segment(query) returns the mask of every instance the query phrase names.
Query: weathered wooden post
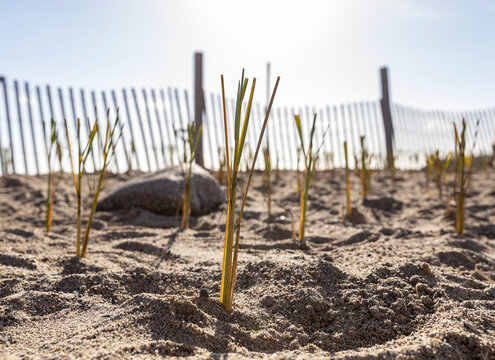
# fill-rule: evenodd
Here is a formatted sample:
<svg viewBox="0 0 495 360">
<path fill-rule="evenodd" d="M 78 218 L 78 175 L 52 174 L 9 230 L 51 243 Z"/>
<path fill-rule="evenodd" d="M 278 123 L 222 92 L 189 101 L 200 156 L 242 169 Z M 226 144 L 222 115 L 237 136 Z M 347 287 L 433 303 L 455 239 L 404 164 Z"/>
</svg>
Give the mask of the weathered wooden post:
<svg viewBox="0 0 495 360">
<path fill-rule="evenodd" d="M 388 73 L 388 68 L 383 66 L 380 70 L 381 80 L 381 84 L 382 96 L 380 101 L 381 107 L 384 126 L 386 144 L 387 156 L 387 164 L 389 169 L 392 170 L 393 168 L 394 157 L 393 148 L 393 138 L 394 134 L 390 106 L 389 90 Z"/>
<path fill-rule="evenodd" d="M 203 54 L 200 52 L 196 52 L 194 55 L 194 110 L 195 132 L 195 137 L 196 137 L 200 128 L 203 124 L 203 112 L 205 109 L 205 103 L 203 89 Z M 199 140 L 195 161 L 198 165 L 204 166 L 203 151 L 203 141 L 202 136 Z"/>
</svg>

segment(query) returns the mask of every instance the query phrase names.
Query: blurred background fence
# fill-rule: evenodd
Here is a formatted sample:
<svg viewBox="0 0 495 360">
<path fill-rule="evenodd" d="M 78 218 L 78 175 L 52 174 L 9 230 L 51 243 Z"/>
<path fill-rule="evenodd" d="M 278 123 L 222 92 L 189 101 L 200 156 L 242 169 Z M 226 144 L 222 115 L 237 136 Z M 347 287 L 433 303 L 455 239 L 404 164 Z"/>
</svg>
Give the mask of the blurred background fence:
<svg viewBox="0 0 495 360">
<path fill-rule="evenodd" d="M 70 172 L 70 165 L 64 123 L 66 118 L 70 135 L 74 137 L 76 133 L 76 119 L 81 118 L 83 142 L 87 139 L 88 129 L 85 118 L 93 122 L 96 117 L 101 128 L 106 125 L 106 109 L 109 109 L 110 119 L 114 119 L 118 108 L 122 129 L 122 137 L 116 147 L 116 157 L 109 171 L 120 173 L 130 170 L 152 171 L 178 164 L 184 153 L 183 132 L 188 122 L 194 121 L 194 100 L 189 91 L 175 88 L 159 89 L 144 89 L 126 88 L 118 90 L 90 91 L 83 89 L 37 86 L 3 77 L 0 81 L 0 122 L 1 174 L 42 174 L 48 171 L 47 152 L 50 145 L 49 132 L 51 117 L 57 122 L 59 139 L 63 149 L 62 168 Z M 371 100 L 345 104 L 334 104 L 319 108 L 307 106 L 297 107 L 274 107 L 269 121 L 268 140 L 273 168 L 296 169 L 299 144 L 293 118 L 294 114 L 301 114 L 304 136 L 308 136 L 314 112 L 318 115 L 315 136 L 316 144 L 322 144 L 318 169 L 344 166 L 343 142 L 347 141 L 352 152 L 357 155 L 360 151 L 360 136 L 364 135 L 369 153 L 373 154 L 372 168 L 386 168 L 387 158 L 386 134 L 381 100 Z M 475 156 L 492 154 L 492 145 L 495 141 L 495 108 L 465 111 L 428 110 L 392 103 L 390 107 L 396 168 L 412 169 L 424 166 L 424 154 L 438 149 L 443 157 L 454 148 L 453 123 L 460 124 L 462 118 L 466 118 L 468 147 L 474 151 Z M 222 102 L 219 94 L 203 90 L 203 157 L 205 167 L 212 169 L 218 169 L 224 152 L 223 117 Z M 249 153 L 254 151 L 264 116 L 264 104 L 255 103 L 247 137 L 247 146 L 244 158 L 249 160 Z M 99 168 L 99 148 L 97 144 L 88 165 L 89 173 Z M 234 99 L 228 99 L 227 115 L 230 122 L 234 111 Z M 257 167 L 264 168 L 263 157 L 259 156 Z M 351 167 L 356 162 L 351 155 Z"/>
</svg>

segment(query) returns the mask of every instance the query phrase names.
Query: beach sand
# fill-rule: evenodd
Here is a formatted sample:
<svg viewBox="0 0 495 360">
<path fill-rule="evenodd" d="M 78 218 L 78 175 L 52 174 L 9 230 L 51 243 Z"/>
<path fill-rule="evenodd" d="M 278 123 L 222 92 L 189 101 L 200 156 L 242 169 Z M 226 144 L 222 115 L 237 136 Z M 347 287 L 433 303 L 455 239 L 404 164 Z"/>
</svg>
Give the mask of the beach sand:
<svg viewBox="0 0 495 360">
<path fill-rule="evenodd" d="M 310 190 L 307 223 L 308 248 L 301 249 L 298 242 L 291 239 L 291 212 L 298 223 L 298 201 L 295 172 L 274 172 L 272 216 L 268 218 L 259 173 L 249 194 L 242 227 L 233 313 L 226 313 L 219 302 L 226 204 L 207 216 L 191 219 L 191 230 L 178 229 L 179 218 L 161 216 L 136 208 L 126 211 L 98 212 L 92 228 L 87 259 L 75 258 L 76 213 L 74 188 L 70 174 L 66 174 L 57 189 L 52 229 L 48 234 L 44 231 L 46 176 L 8 176 L 0 178 L 0 359 L 44 358 L 49 359 L 143 359 L 179 356 L 203 359 L 273 358 L 277 359 L 318 358 L 355 359 L 495 359 L 495 179 L 481 172 L 474 173 L 471 196 L 466 199 L 466 235 L 456 236 L 453 220 L 445 217 L 445 202 L 440 200 L 434 184 L 425 185 L 425 172 L 399 172 L 393 185 L 386 173 L 374 173 L 368 201 L 361 201 L 359 178 L 352 174 L 354 215 L 351 220 L 343 220 L 345 197 L 343 170 L 337 170 L 333 177 L 329 172 L 318 173 Z M 109 175 L 106 187 L 125 181 L 130 175 Z M 89 209 L 89 196 L 85 196 L 85 209 Z"/>
</svg>

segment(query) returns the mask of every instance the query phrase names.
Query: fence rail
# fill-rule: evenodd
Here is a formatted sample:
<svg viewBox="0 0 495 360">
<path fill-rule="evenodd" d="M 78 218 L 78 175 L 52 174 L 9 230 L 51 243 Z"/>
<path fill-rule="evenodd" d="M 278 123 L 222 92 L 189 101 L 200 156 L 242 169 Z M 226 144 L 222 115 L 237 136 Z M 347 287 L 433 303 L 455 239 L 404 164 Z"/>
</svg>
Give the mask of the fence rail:
<svg viewBox="0 0 495 360">
<path fill-rule="evenodd" d="M 189 122 L 193 122 L 192 95 L 187 91 L 174 88 L 160 89 L 127 89 L 104 91 L 88 91 L 84 89 L 41 87 L 2 78 L 0 105 L 0 174 L 40 174 L 48 172 L 49 125 L 51 117 L 57 123 L 60 141 L 64 150 L 61 165 L 65 171 L 70 171 L 64 120 L 67 119 L 67 131 L 74 137 L 79 117 L 82 123 L 81 136 L 84 143 L 90 131 L 87 119 L 97 119 L 100 127 L 105 125 L 108 110 L 111 119 L 115 117 L 118 109 L 122 126 L 122 137 L 115 149 L 116 157 L 109 171 L 120 173 L 133 170 L 151 171 L 178 164 L 184 155 L 183 131 Z M 294 169 L 298 166 L 298 139 L 293 119 L 294 114 L 301 114 L 304 137 L 308 136 L 314 112 L 318 115 L 315 136 L 316 144 L 322 144 L 319 168 L 344 166 L 343 142 L 347 141 L 351 153 L 360 153 L 359 137 L 365 134 L 368 151 L 373 154 L 373 168 L 386 167 L 387 154 L 384 125 L 380 100 L 326 106 L 321 108 L 308 107 L 276 107 L 272 110 L 268 133 L 273 168 Z M 453 123 L 459 123 L 464 117 L 467 122 L 467 142 L 476 155 L 492 153 L 492 145 L 495 141 L 495 108 L 467 111 L 426 110 L 393 103 L 390 107 L 393 125 L 395 161 L 397 168 L 416 168 L 423 166 L 425 153 L 439 150 L 443 156 L 454 149 Z M 219 168 L 224 148 L 222 101 L 220 95 L 204 91 L 203 136 L 203 155 L 205 167 L 213 169 Z M 248 130 L 245 160 L 249 159 L 249 152 L 254 151 L 264 115 L 264 105 L 256 103 L 252 112 L 252 122 Z M 89 160 L 88 171 L 99 169 L 99 154 L 103 139 L 99 137 Z M 234 109 L 234 99 L 228 99 L 227 114 L 231 127 Z M 263 158 L 259 156 L 257 167 L 264 168 Z M 355 161 L 351 155 L 351 167 Z"/>
</svg>

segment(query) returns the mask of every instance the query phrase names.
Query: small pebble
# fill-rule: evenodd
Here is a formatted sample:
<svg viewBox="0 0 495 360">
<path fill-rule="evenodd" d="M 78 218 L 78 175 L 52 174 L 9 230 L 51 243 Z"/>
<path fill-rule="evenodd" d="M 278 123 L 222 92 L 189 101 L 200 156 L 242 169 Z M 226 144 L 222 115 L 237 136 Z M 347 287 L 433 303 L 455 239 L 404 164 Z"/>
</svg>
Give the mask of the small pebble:
<svg viewBox="0 0 495 360">
<path fill-rule="evenodd" d="M 206 289 L 202 288 L 200 291 L 200 297 L 203 298 L 208 298 L 208 291 Z"/>
</svg>

